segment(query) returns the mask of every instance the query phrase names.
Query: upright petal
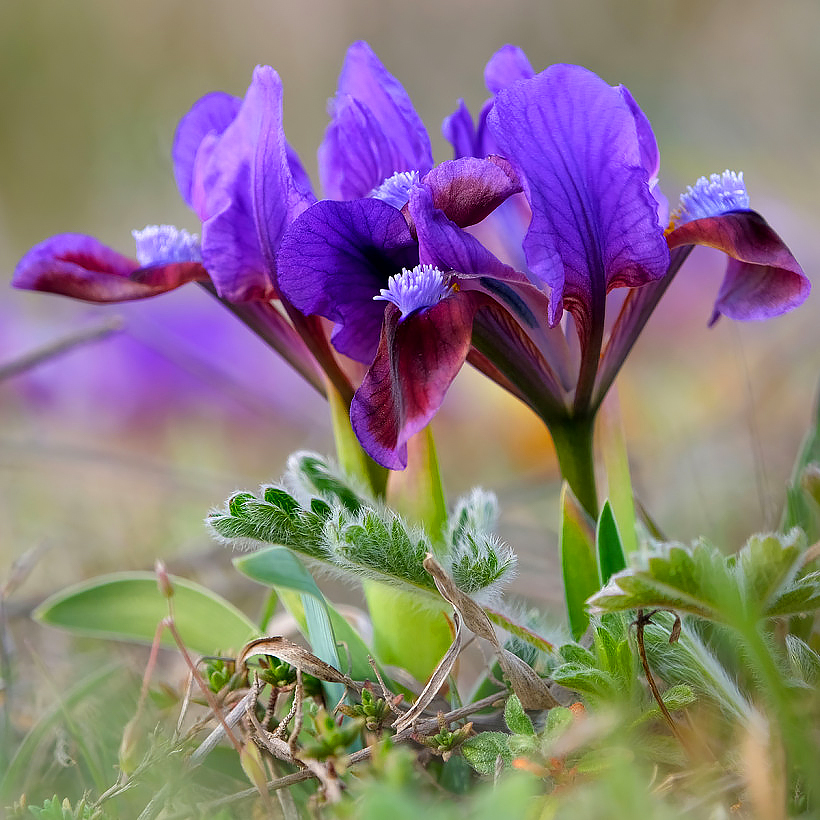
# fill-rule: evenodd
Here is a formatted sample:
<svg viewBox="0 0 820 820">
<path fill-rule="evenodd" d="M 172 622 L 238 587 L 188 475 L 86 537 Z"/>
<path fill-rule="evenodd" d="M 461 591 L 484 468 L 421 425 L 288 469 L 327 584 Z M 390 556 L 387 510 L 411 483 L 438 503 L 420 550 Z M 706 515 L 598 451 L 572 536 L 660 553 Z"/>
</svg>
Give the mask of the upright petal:
<svg viewBox="0 0 820 820">
<path fill-rule="evenodd" d="M 459 98 L 457 109 L 453 113 L 444 119 L 442 126 L 442 136 L 452 144 L 454 151 L 454 159 L 474 156 L 481 157 L 476 129 L 472 116 L 464 100 Z"/>
<path fill-rule="evenodd" d="M 36 245 L 19 261 L 11 283 L 17 288 L 50 292 L 89 302 L 107 303 L 141 299 L 171 290 L 189 281 L 208 279 L 207 274 L 200 264 L 193 262 L 177 262 L 141 267 L 138 262 L 115 251 L 92 237 L 79 234 L 59 234 Z"/>
<path fill-rule="evenodd" d="M 499 49 L 490 59 L 485 68 L 484 77 L 486 87 L 491 94 L 496 94 L 519 80 L 532 78 L 535 74 L 530 62 L 523 50 L 516 46 L 508 44 Z"/>
<path fill-rule="evenodd" d="M 275 255 L 286 226 L 311 202 L 311 197 L 295 185 L 282 126 L 282 88 L 280 79 L 273 69 L 261 65 L 254 72 L 253 79 L 236 117 L 212 149 L 204 175 L 208 218 L 203 224 L 202 239 L 203 260 L 220 295 L 229 301 L 238 302 L 274 297 Z"/>
<path fill-rule="evenodd" d="M 370 363 L 376 353 L 385 304 L 374 299 L 388 284 L 389 277 L 406 268 L 411 269 L 418 264 L 418 248 L 400 211 L 378 199 L 363 199 L 350 202 L 320 201 L 303 213 L 289 228 L 279 250 L 277 269 L 277 287 L 290 303 L 304 314 L 318 314 L 336 323 L 332 344 L 341 352 L 358 361 Z"/>
<path fill-rule="evenodd" d="M 648 173 L 643 166 L 635 119 L 623 96 L 585 68 L 557 64 L 538 75 L 500 91 L 487 123 L 502 152 L 519 171 L 533 214 L 523 246 L 534 282 L 551 287 L 550 322 L 555 325 L 561 317 L 564 297 L 582 327 L 589 323 L 591 310 L 602 314 L 604 294 L 616 286 L 637 286 L 664 276 L 669 256 L 657 218 L 657 206 L 648 188 Z"/>
<path fill-rule="evenodd" d="M 386 69 L 366 42 L 360 41 L 349 48 L 339 80 L 336 97 L 331 106 L 332 119 L 319 150 L 319 174 L 326 193 L 330 198 L 349 199 L 364 197 L 396 171 L 427 171 L 433 166 L 432 151 L 428 135 L 404 88 Z"/>
<path fill-rule="evenodd" d="M 223 92 L 213 92 L 199 99 L 180 121 L 175 134 L 172 150 L 172 157 L 176 182 L 183 200 L 191 207 L 195 208 L 193 193 L 195 169 L 197 155 L 204 138 L 210 134 L 220 136 L 236 117 L 241 104 L 241 99 Z"/>
</svg>

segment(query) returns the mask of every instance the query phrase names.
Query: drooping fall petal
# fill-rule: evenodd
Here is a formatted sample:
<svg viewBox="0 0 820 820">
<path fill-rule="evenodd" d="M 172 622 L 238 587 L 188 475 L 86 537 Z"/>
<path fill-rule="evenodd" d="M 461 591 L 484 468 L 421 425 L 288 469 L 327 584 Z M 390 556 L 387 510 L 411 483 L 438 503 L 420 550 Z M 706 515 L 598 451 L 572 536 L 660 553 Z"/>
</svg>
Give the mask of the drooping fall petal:
<svg viewBox="0 0 820 820">
<path fill-rule="evenodd" d="M 433 204 L 458 226 L 465 227 L 480 222 L 511 196 L 521 191 L 521 184 L 512 166 L 502 158 L 479 159 L 472 156 L 442 163 L 429 172 L 423 179 L 423 183 L 432 193 Z"/>
<path fill-rule="evenodd" d="M 364 448 L 375 461 L 390 469 L 404 469 L 407 464 L 407 440 L 427 424 L 440 407 L 448 388 L 463 365 L 469 351 L 473 317 L 483 298 L 477 294 L 459 293 L 443 299 L 431 307 L 401 319 L 401 311 L 393 304 L 388 305 L 376 356 L 351 404 L 351 420 L 354 431 Z"/>
<path fill-rule="evenodd" d="M 671 230 L 667 236 L 670 248 L 692 245 L 705 245 L 722 251 L 730 257 L 726 273 L 716 301 L 710 323 L 714 323 L 721 314 L 739 320 L 765 319 L 780 315 L 798 306 L 808 297 L 811 286 L 802 269 L 782 240 L 759 213 L 751 210 L 738 210 L 715 216 L 688 221 Z"/>
<path fill-rule="evenodd" d="M 285 235 L 278 255 L 277 276 L 278 289 L 303 314 L 318 314 L 337 323 L 332 339 L 337 350 L 358 361 L 369 363 L 375 355 L 385 308 L 384 302 L 372 299 L 388 284 L 388 277 L 418 265 L 418 248 L 400 211 L 377 199 L 362 199 L 349 202 L 320 201 L 302 214 L 290 227 Z"/>
<path fill-rule="evenodd" d="M 171 290 L 189 281 L 207 280 L 208 276 L 201 264 L 194 262 L 179 262 L 142 266 L 135 260 L 125 256 L 106 246 L 93 237 L 80 234 L 67 233 L 54 236 L 33 247 L 19 262 L 14 272 L 13 285 L 17 288 L 50 292 L 89 302 L 118 302 L 146 298 Z"/>
</svg>

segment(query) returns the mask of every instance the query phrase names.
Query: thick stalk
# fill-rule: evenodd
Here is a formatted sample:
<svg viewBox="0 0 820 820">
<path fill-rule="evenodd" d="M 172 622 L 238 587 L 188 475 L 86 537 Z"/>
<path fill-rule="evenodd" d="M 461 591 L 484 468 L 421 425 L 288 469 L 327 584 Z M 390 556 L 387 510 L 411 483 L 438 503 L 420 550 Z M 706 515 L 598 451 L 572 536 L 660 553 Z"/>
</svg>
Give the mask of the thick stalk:
<svg viewBox="0 0 820 820">
<path fill-rule="evenodd" d="M 355 478 L 364 484 L 374 497 L 379 498 L 384 496 L 388 471 L 376 463 L 364 452 L 354 434 L 349 419 L 350 404 L 339 393 L 330 379 L 326 378 L 325 388 L 330 407 L 332 427 L 338 462 L 346 474 Z"/>
<path fill-rule="evenodd" d="M 552 422 L 549 427 L 555 447 L 562 475 L 581 505 L 595 521 L 598 516 L 598 501 L 595 474 L 593 450 L 594 417 L 571 417 L 559 422 Z"/>
</svg>

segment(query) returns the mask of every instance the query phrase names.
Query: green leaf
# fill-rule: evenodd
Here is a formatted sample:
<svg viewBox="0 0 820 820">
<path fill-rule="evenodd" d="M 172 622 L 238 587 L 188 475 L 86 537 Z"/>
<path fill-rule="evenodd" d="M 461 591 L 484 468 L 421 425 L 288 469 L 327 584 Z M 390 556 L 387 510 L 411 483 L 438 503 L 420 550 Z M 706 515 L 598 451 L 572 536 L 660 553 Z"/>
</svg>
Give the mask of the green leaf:
<svg viewBox="0 0 820 820">
<path fill-rule="evenodd" d="M 124 676 L 122 667 L 116 663 L 96 669 L 73 687 L 64 689 L 59 697 L 46 708 L 17 747 L 14 756 L 5 771 L 0 774 L 0 806 L 19 797 L 21 791 L 32 785 L 27 782 L 39 769 L 46 755 L 53 755 L 54 739 L 58 730 L 66 721 L 66 716 L 79 707 L 88 709 L 88 702 L 93 702 L 93 708 L 98 708 L 100 692 L 117 692 Z"/>
<path fill-rule="evenodd" d="M 534 736 L 535 732 L 532 722 L 522 706 L 520 701 L 516 695 L 512 694 L 506 701 L 504 713 L 504 718 L 507 726 L 511 733 L 530 736 Z"/>
<path fill-rule="evenodd" d="M 799 578 L 779 594 L 766 608 L 765 614 L 770 617 L 805 614 L 817 610 L 820 606 L 820 571 L 815 571 Z"/>
<path fill-rule="evenodd" d="M 233 559 L 234 566 L 243 574 L 257 582 L 281 590 L 289 590 L 314 599 L 324 607 L 337 643 L 343 645 L 340 650 L 343 657 L 334 663 L 320 655 L 314 646 L 314 653 L 346 674 L 350 667 L 350 676 L 357 681 L 371 678 L 373 673 L 368 661 L 370 652 L 358 634 L 344 617 L 327 602 L 311 575 L 292 552 L 284 547 L 268 547 Z M 293 613 L 305 631 L 310 632 L 303 597 Z M 290 609 L 294 603 L 292 596 L 282 595 L 283 601 L 287 601 Z"/>
<path fill-rule="evenodd" d="M 627 568 L 623 545 L 609 499 L 604 504 L 599 517 L 596 533 L 596 541 L 599 564 L 602 582 L 606 584 L 612 575 Z"/>
<path fill-rule="evenodd" d="M 484 732 L 467 740 L 461 747 L 462 752 L 467 761 L 481 774 L 490 775 L 495 773 L 497 760 L 500 756 L 505 765 L 509 765 L 513 759 L 509 746 L 509 735 L 499 732 Z"/>
<path fill-rule="evenodd" d="M 78 635 L 151 644 L 159 623 L 168 616 L 168 601 L 159 591 L 155 574 L 147 572 L 128 572 L 104 576 L 73 586 L 50 597 L 34 611 L 34 617 L 44 623 L 64 628 Z M 204 587 L 176 576 L 170 576 L 174 591 L 172 600 L 175 624 L 183 642 L 190 649 L 202 654 L 213 654 L 239 648 L 260 633 L 254 623 L 227 601 Z M 173 640 L 166 629 L 161 639 L 165 645 L 173 645 Z"/>
<path fill-rule="evenodd" d="M 613 576 L 606 587 L 590 599 L 590 605 L 600 613 L 642 608 L 660 608 L 693 615 L 744 630 L 747 624 L 761 618 L 807 611 L 818 606 L 818 580 L 813 573 L 793 582 L 805 548 L 805 539 L 800 531 L 794 530 L 785 536 L 772 534 L 753 536 L 737 554 L 726 558 L 714 547 L 701 541 L 691 549 L 675 544 L 660 545 L 657 553 L 649 557 L 645 568 L 626 570 Z"/>
<path fill-rule="evenodd" d="M 636 516 L 626 443 L 616 389 L 611 389 L 603 403 L 600 411 L 598 429 L 598 438 L 605 469 L 609 498 L 606 504 L 611 504 L 611 512 L 613 519 L 619 521 L 621 553 L 629 554 L 636 551 L 638 547 L 636 532 Z M 604 574 L 602 563 L 602 575 L 605 583 L 608 577 Z"/>
<path fill-rule="evenodd" d="M 561 514 L 560 549 L 566 606 L 572 636 L 577 640 L 585 631 L 589 622 L 589 616 L 586 610 L 586 600 L 600 589 L 599 574 L 594 549 L 594 531 L 588 515 L 581 507 L 565 481 L 561 493 Z"/>
<path fill-rule="evenodd" d="M 820 507 L 814 497 L 815 493 L 807 491 L 807 484 L 811 487 L 816 481 L 814 466 L 820 462 L 820 394 L 815 400 L 814 416 L 803 441 L 793 469 L 791 479 L 787 488 L 786 503 L 781 522 L 780 531 L 785 533 L 796 527 L 800 527 L 806 534 L 810 542 L 815 542 L 820 536 Z"/>
</svg>

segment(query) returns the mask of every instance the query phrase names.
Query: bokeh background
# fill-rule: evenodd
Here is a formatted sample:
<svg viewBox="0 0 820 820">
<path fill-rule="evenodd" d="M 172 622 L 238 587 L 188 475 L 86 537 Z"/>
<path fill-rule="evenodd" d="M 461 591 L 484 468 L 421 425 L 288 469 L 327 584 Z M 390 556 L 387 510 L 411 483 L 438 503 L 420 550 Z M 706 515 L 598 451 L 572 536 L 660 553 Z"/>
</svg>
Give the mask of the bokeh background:
<svg viewBox="0 0 820 820">
<path fill-rule="evenodd" d="M 661 185 L 672 201 L 700 175 L 731 168 L 744 171 L 752 202 L 783 236 L 811 278 L 818 269 L 817 206 L 819 183 L 820 4 L 813 0 L 621 0 L 413 0 L 234 0 L 139 0 L 1 0 L 0 10 L 0 366 L 52 340 L 121 315 L 124 330 L 0 383 L 0 580 L 16 557 L 35 545 L 49 549 L 14 600 L 19 616 L 49 592 L 99 572 L 152 567 L 155 557 L 253 607 L 255 592 L 231 571 L 228 554 L 209 540 L 200 520 L 232 491 L 279 477 L 287 453 L 303 447 L 329 452 L 332 444 L 323 401 L 192 288 L 140 305 L 94 309 L 47 295 L 14 292 L 6 287 L 18 258 L 35 242 L 63 230 L 90 233 L 126 253 L 132 249 L 130 230 L 161 221 L 196 230 L 196 220 L 180 200 L 171 173 L 170 150 L 177 121 L 197 98 L 215 88 L 242 95 L 256 63 L 271 63 L 284 78 L 286 133 L 315 179 L 315 154 L 346 47 L 364 37 L 408 90 L 432 136 L 437 160 L 450 158 L 439 125 L 462 96 L 475 112 L 486 96 L 482 74 L 487 57 L 507 41 L 523 46 L 537 70 L 555 62 L 581 62 L 612 83 L 625 83 L 653 122 L 662 155 Z M 702 533 L 732 550 L 751 532 L 776 526 L 791 464 L 810 418 L 820 361 L 817 295 L 792 315 L 764 324 L 706 326 L 724 262 L 719 256 L 698 250 L 679 276 L 624 369 L 618 384 L 637 492 L 668 535 L 686 541 Z M 554 607 L 556 598 L 556 469 L 549 439 L 537 420 L 494 387 L 465 371 L 435 424 L 448 493 L 453 497 L 477 483 L 496 490 L 503 504 L 502 533 L 520 554 L 521 570 L 514 592 Z"/>
</svg>

